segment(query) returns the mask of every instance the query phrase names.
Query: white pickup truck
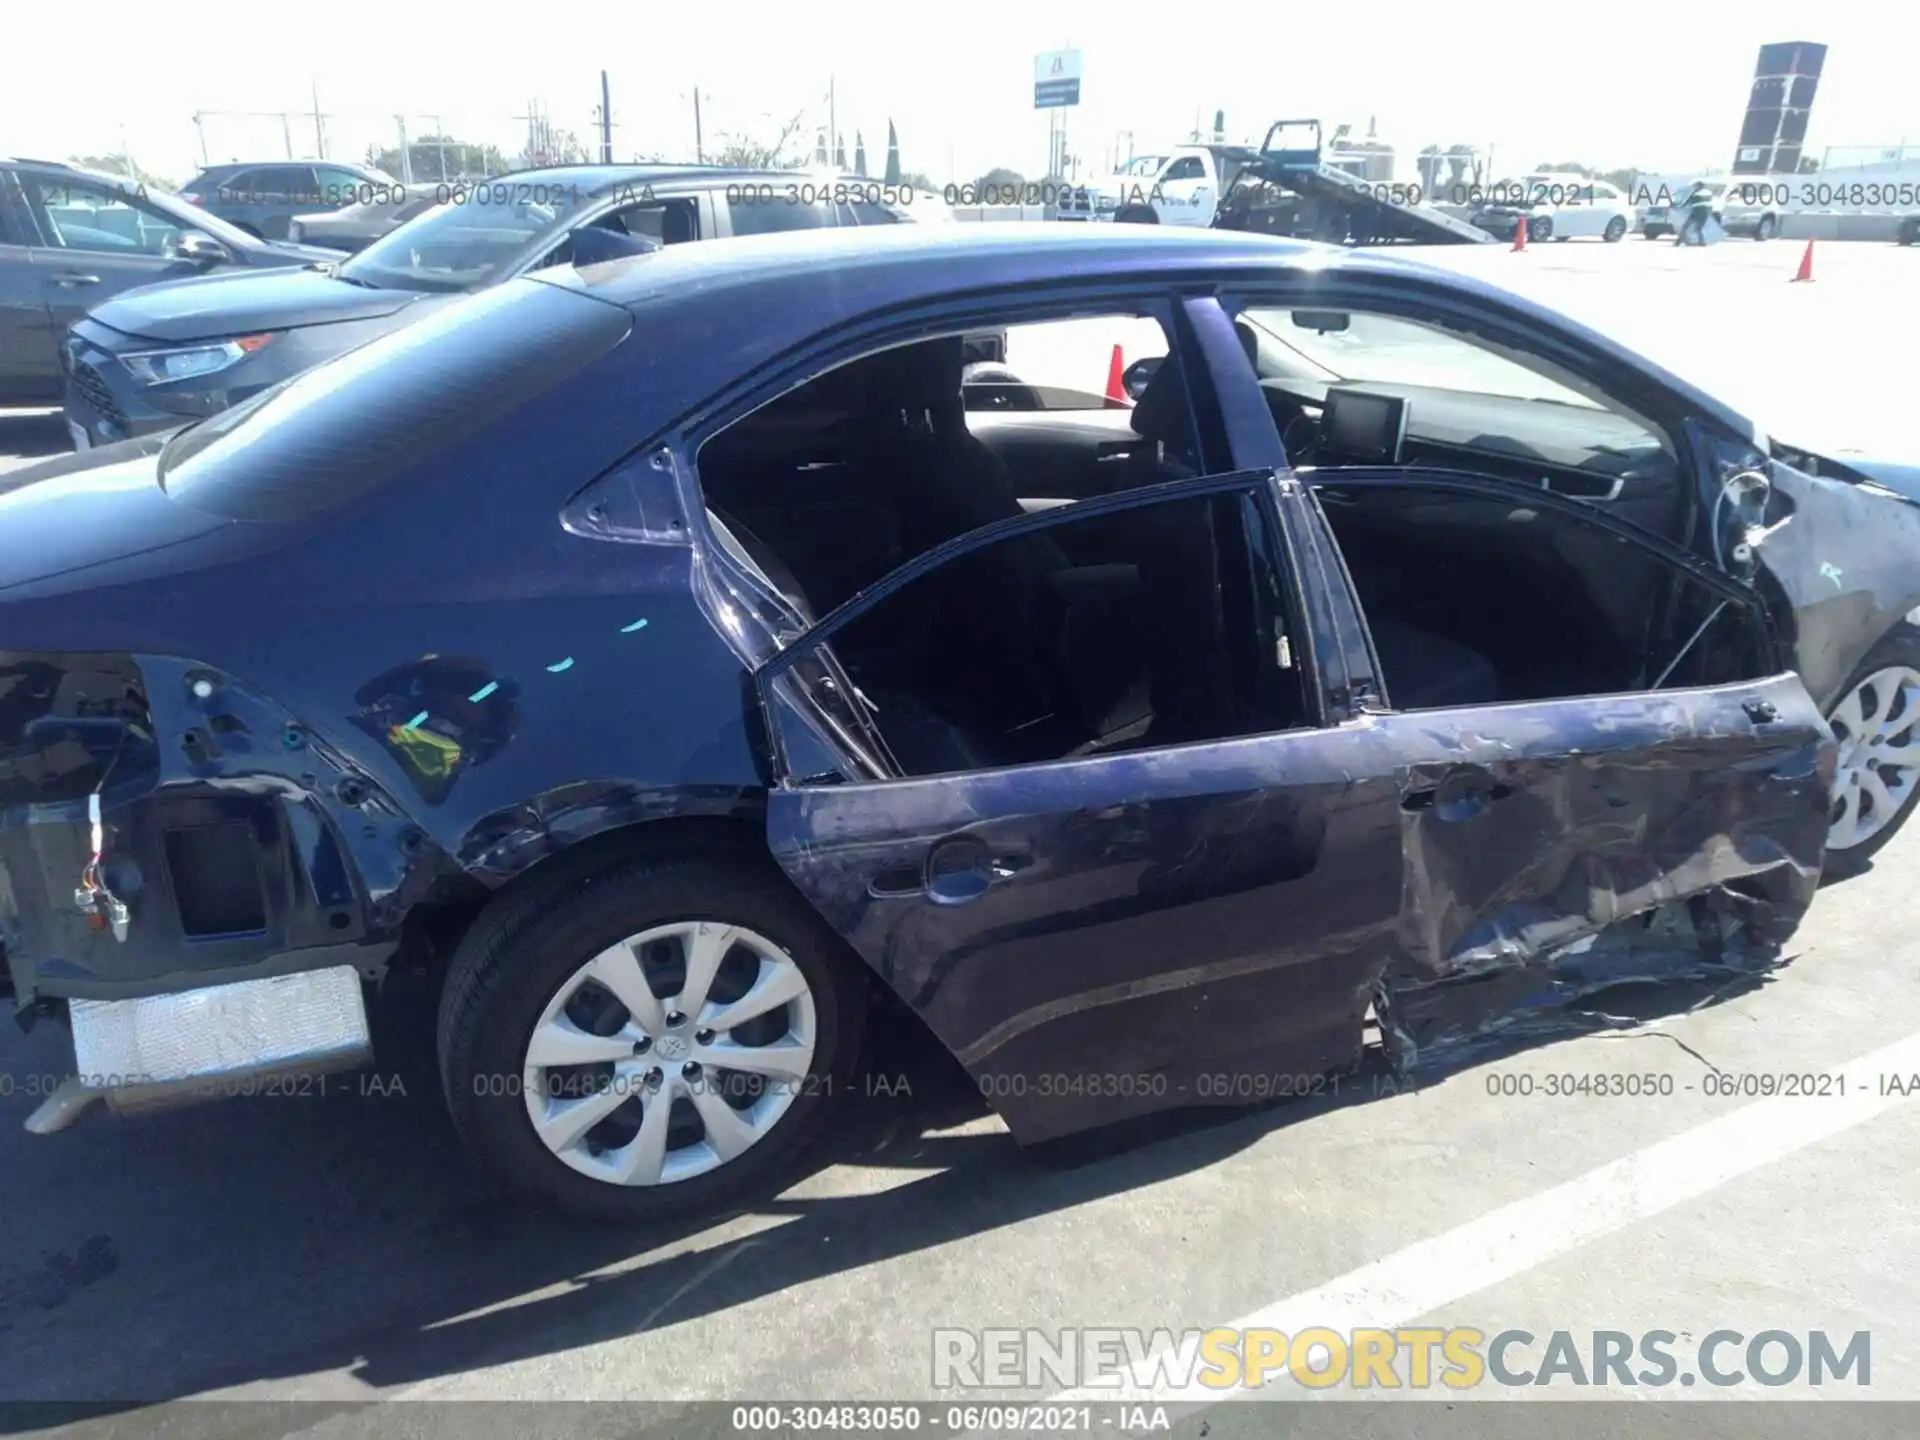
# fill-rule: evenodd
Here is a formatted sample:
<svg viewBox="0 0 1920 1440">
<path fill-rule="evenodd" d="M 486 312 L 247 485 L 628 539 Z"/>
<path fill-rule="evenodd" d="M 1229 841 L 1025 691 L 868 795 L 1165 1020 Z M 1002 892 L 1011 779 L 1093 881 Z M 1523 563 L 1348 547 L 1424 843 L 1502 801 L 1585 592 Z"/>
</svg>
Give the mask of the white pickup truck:
<svg viewBox="0 0 1920 1440">
<path fill-rule="evenodd" d="M 1137 156 L 1115 173 L 1068 193 L 1058 207 L 1059 218 L 1070 220 L 1144 220 L 1149 210 L 1157 223 L 1203 228 L 1212 224 L 1223 191 L 1248 154 L 1246 147 L 1187 145 L 1163 154 Z"/>
</svg>

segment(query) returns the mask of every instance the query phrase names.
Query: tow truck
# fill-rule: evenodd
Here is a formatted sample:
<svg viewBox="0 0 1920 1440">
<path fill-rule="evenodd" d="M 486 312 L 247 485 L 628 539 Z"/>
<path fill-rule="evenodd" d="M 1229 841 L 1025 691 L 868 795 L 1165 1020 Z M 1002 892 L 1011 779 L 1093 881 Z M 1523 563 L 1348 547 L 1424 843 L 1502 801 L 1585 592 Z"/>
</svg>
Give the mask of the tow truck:
<svg viewBox="0 0 1920 1440">
<path fill-rule="evenodd" d="M 1060 208 L 1060 218 L 1265 232 L 1334 243 L 1368 245 L 1403 241 L 1421 243 L 1490 243 L 1493 237 L 1427 203 L 1419 185 L 1364 180 L 1324 159 L 1320 123 L 1315 119 L 1275 121 L 1259 147 L 1222 144 L 1190 144 L 1172 148 L 1153 175 L 1119 176 L 1118 195 L 1089 190 L 1074 193 Z"/>
</svg>

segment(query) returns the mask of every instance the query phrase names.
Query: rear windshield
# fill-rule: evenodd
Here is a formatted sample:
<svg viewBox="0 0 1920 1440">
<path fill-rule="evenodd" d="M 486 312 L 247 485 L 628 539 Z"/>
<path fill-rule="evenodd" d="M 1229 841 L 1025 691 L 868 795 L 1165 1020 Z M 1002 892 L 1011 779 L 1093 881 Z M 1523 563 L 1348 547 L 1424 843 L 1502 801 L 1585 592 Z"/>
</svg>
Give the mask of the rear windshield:
<svg viewBox="0 0 1920 1440">
<path fill-rule="evenodd" d="M 169 495 L 200 510 L 237 520 L 290 520 L 317 513 L 375 489 L 428 455 L 494 424 L 511 409 L 559 384 L 610 351 L 629 333 L 631 318 L 625 310 L 570 289 L 518 280 L 450 303 L 414 323 L 313 368 L 175 436 L 160 453 L 160 483 Z"/>
</svg>

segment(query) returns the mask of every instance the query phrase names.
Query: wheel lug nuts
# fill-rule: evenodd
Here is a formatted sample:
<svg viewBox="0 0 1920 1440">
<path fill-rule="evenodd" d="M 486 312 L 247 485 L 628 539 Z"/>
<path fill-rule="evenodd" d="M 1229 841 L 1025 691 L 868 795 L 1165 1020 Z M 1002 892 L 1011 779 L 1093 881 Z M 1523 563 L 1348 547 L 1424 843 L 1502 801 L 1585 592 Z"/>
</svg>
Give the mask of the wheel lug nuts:
<svg viewBox="0 0 1920 1440">
<path fill-rule="evenodd" d="M 698 1063 L 690 1061 L 683 1065 L 682 1072 L 683 1078 L 691 1081 L 699 1078 L 702 1069 Z"/>
<path fill-rule="evenodd" d="M 677 1012 L 670 1012 L 666 1018 L 666 1022 L 669 1027 L 677 1027 L 685 1023 L 686 1018 L 684 1014 Z"/>
<path fill-rule="evenodd" d="M 694 1038 L 697 1044 L 706 1045 L 712 1043 L 716 1034 L 710 1029 L 702 1029 L 697 1031 Z"/>
<path fill-rule="evenodd" d="M 664 1077 L 662 1068 L 656 1066 L 647 1073 L 647 1082 L 650 1087 L 657 1088 L 663 1081 Z"/>
<path fill-rule="evenodd" d="M 633 1042 L 633 1053 L 637 1055 L 644 1054 L 651 1049 L 652 1042 L 649 1037 L 642 1036 Z"/>
</svg>

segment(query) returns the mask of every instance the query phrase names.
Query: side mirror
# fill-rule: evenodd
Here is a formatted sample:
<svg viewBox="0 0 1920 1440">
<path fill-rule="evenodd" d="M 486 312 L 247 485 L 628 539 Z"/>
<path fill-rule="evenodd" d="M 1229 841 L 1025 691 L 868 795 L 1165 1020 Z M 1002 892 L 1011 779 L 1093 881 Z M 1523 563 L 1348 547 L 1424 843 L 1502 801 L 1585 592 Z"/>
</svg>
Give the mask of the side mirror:
<svg viewBox="0 0 1920 1440">
<path fill-rule="evenodd" d="M 1138 401 L 1144 393 L 1157 370 L 1163 362 L 1164 357 L 1150 357 L 1137 360 L 1126 367 L 1122 374 L 1122 389 L 1131 400 Z"/>
<path fill-rule="evenodd" d="M 1290 312 L 1292 323 L 1300 328 L 1313 330 L 1321 334 L 1345 332 L 1350 326 L 1350 315 L 1345 312 L 1303 310 Z"/>
<path fill-rule="evenodd" d="M 233 258 L 226 246 L 212 237 L 199 231 L 187 230 L 180 233 L 175 242 L 174 249 L 176 257 L 195 264 L 207 265 L 228 262 Z"/>
</svg>

